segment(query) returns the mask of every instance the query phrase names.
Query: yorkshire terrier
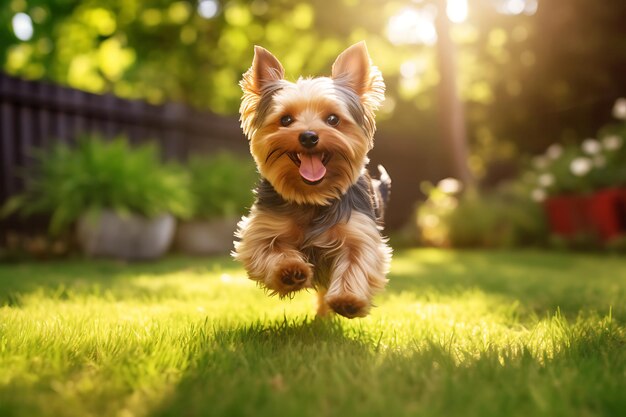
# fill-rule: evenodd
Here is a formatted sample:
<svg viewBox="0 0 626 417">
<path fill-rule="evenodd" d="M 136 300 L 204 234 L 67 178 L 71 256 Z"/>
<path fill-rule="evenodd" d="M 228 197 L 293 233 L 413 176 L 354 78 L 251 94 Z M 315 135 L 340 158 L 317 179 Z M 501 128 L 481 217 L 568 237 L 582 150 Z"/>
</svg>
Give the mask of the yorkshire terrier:
<svg viewBox="0 0 626 417">
<path fill-rule="evenodd" d="M 374 113 L 384 99 L 385 86 L 380 71 L 372 65 L 365 43 L 361 41 L 342 52 L 333 64 L 331 77 L 299 79 L 294 83 L 285 80 L 282 64 L 266 49 L 256 45 L 252 64 L 240 83 L 243 93 L 240 111 L 242 129 L 249 140 L 250 150 L 262 178 L 255 192 L 256 200 L 248 215 L 239 222 L 233 256 L 244 264 L 250 279 L 255 280 L 272 295 L 289 296 L 302 289 L 314 288 L 318 293 L 318 315 L 325 315 L 332 311 L 349 318 L 364 317 L 369 313 L 374 295 L 385 287 L 392 253 L 386 238 L 381 235 L 384 206 L 389 195 L 391 182 L 383 167 L 379 166 L 380 180 L 371 179 L 365 169 L 376 126 Z"/>
</svg>

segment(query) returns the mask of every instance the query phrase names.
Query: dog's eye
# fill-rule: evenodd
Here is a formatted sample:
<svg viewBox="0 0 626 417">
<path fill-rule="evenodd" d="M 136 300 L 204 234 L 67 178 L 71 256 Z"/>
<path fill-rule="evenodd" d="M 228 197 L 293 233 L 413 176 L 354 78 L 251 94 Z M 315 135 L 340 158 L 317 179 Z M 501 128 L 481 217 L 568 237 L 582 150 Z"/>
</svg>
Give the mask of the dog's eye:
<svg viewBox="0 0 626 417">
<path fill-rule="evenodd" d="M 334 127 L 338 125 L 340 120 L 338 116 L 334 114 L 332 114 L 327 117 L 326 122 L 329 125 Z"/>
<path fill-rule="evenodd" d="M 280 118 L 280 124 L 284 127 L 286 127 L 293 123 L 294 120 L 292 116 L 290 115 L 286 115 Z"/>
</svg>

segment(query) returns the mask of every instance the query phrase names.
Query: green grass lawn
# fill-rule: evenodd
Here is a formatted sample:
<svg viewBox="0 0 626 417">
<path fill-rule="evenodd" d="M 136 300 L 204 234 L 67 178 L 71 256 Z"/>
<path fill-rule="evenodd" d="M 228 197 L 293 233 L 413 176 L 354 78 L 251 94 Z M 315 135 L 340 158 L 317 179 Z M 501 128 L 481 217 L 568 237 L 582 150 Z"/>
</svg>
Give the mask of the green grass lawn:
<svg viewBox="0 0 626 417">
<path fill-rule="evenodd" d="M 233 261 L 173 258 L 154 264 L 76 261 L 0 266 L 0 416 L 281 416 L 624 416 L 626 412 L 626 261 L 617 257 L 531 252 L 458 252 L 434 250 L 408 250 L 395 254 L 388 290 L 377 299 L 378 306 L 367 319 L 315 320 L 314 294 L 302 293 L 290 301 L 266 297 Z"/>
</svg>

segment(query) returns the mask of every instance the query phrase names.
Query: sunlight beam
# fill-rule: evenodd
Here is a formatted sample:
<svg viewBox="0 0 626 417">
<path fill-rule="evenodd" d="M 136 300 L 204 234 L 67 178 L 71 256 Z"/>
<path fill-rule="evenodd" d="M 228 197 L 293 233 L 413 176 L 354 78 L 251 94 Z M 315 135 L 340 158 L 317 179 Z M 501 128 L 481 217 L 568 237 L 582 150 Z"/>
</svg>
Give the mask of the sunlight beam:
<svg viewBox="0 0 626 417">
<path fill-rule="evenodd" d="M 467 0 L 447 0 L 446 12 L 448 17 L 451 22 L 456 23 L 462 23 L 467 19 L 468 15 L 468 5 Z"/>
<path fill-rule="evenodd" d="M 404 44 L 415 44 L 434 45 L 437 40 L 437 35 L 434 24 L 434 11 L 427 7 L 420 9 L 410 8 L 406 8 L 390 18 L 387 27 L 387 37 L 392 43 L 397 45 Z"/>
</svg>

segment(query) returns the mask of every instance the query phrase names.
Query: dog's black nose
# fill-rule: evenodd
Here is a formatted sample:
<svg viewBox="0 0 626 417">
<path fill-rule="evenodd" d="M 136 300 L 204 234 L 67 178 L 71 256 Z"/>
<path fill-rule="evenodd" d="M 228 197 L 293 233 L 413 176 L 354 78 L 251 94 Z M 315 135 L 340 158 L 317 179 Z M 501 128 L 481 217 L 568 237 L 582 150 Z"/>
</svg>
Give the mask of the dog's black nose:
<svg viewBox="0 0 626 417">
<path fill-rule="evenodd" d="M 319 138 L 316 132 L 310 131 L 303 131 L 299 136 L 299 140 L 302 146 L 306 148 L 312 148 L 316 146 L 319 141 Z"/>
</svg>

